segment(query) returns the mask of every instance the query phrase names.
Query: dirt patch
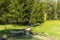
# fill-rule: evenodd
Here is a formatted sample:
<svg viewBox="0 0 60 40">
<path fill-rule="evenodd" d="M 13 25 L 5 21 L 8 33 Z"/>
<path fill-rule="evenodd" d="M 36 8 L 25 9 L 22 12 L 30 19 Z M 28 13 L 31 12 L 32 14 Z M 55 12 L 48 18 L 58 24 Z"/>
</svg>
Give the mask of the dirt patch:
<svg viewBox="0 0 60 40">
<path fill-rule="evenodd" d="M 34 35 L 32 36 L 41 40 L 55 40 L 53 38 L 42 36 L 36 35 Z"/>
</svg>

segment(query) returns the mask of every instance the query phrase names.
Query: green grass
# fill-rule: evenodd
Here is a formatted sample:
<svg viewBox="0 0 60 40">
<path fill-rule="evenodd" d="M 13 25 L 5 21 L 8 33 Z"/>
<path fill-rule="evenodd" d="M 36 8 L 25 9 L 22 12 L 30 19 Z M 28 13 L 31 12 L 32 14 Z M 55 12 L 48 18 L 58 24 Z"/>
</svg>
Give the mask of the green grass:
<svg viewBox="0 0 60 40">
<path fill-rule="evenodd" d="M 28 27 L 26 26 L 22 26 L 10 24 L 6 24 L 8 25 L 0 25 L 0 36 L 7 34 L 4 32 L 6 31 L 7 33 L 7 31 L 15 29 L 24 29 Z"/>
<path fill-rule="evenodd" d="M 51 21 L 47 21 L 40 25 L 35 27 L 32 27 L 32 32 L 35 33 L 46 36 L 49 36 L 54 38 L 54 40 L 60 40 L 60 20 L 53 20 Z"/>
<path fill-rule="evenodd" d="M 7 25 L 0 25 L 0 30 L 5 30 L 8 29 L 6 30 L 17 29 L 24 29 L 28 26 L 23 26 L 15 25 L 9 24 Z"/>
</svg>

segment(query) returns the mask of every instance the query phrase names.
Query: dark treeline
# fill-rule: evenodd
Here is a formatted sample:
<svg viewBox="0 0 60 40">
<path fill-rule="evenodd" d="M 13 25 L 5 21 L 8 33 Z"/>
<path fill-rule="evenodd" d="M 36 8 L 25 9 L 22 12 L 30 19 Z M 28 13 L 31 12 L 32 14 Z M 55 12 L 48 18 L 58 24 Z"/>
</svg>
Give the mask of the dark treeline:
<svg viewBox="0 0 60 40">
<path fill-rule="evenodd" d="M 39 21 L 39 23 L 43 22 L 47 20 L 59 20 L 60 18 L 60 4 L 59 0 L 56 4 L 56 1 L 49 1 L 45 0 L 45 1 L 31 0 L 0 0 L 0 24 L 9 23 L 23 24 L 31 24 L 38 23 Z"/>
</svg>

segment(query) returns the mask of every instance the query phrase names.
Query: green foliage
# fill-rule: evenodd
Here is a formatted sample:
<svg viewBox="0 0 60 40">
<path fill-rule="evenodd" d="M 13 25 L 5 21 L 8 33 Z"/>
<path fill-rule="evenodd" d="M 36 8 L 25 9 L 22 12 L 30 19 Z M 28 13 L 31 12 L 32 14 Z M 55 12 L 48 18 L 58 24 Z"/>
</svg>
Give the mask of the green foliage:
<svg viewBox="0 0 60 40">
<path fill-rule="evenodd" d="M 41 1 L 41 2 L 37 0 L 0 0 L 0 22 L 5 23 L 3 22 L 12 23 L 19 23 L 23 24 L 24 22 L 24 24 L 28 23 L 29 24 L 33 24 L 39 22 L 43 22 L 47 20 L 52 20 L 59 19 L 60 17 L 59 15 L 60 11 L 59 13 L 60 8 L 59 10 L 59 5 L 60 3 L 58 1 L 57 5 L 55 1 L 47 2 L 49 1 L 45 0 Z"/>
</svg>

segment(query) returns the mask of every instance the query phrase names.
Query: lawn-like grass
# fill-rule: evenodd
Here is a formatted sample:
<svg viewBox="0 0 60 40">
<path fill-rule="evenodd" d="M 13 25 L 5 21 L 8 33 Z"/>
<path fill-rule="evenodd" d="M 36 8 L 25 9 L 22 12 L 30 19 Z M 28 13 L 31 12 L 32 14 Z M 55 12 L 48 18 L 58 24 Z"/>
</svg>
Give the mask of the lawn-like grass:
<svg viewBox="0 0 60 40">
<path fill-rule="evenodd" d="M 22 26 L 18 25 L 9 24 L 5 25 L 0 25 L 0 32 L 2 30 L 6 30 L 17 29 L 24 29 L 28 26 Z"/>
<path fill-rule="evenodd" d="M 40 34 L 45 36 L 46 35 L 51 37 L 55 39 L 53 40 L 60 40 L 60 20 L 52 20 L 50 21 L 46 21 L 40 25 L 35 27 L 32 27 L 32 32 L 35 33 Z"/>
</svg>

